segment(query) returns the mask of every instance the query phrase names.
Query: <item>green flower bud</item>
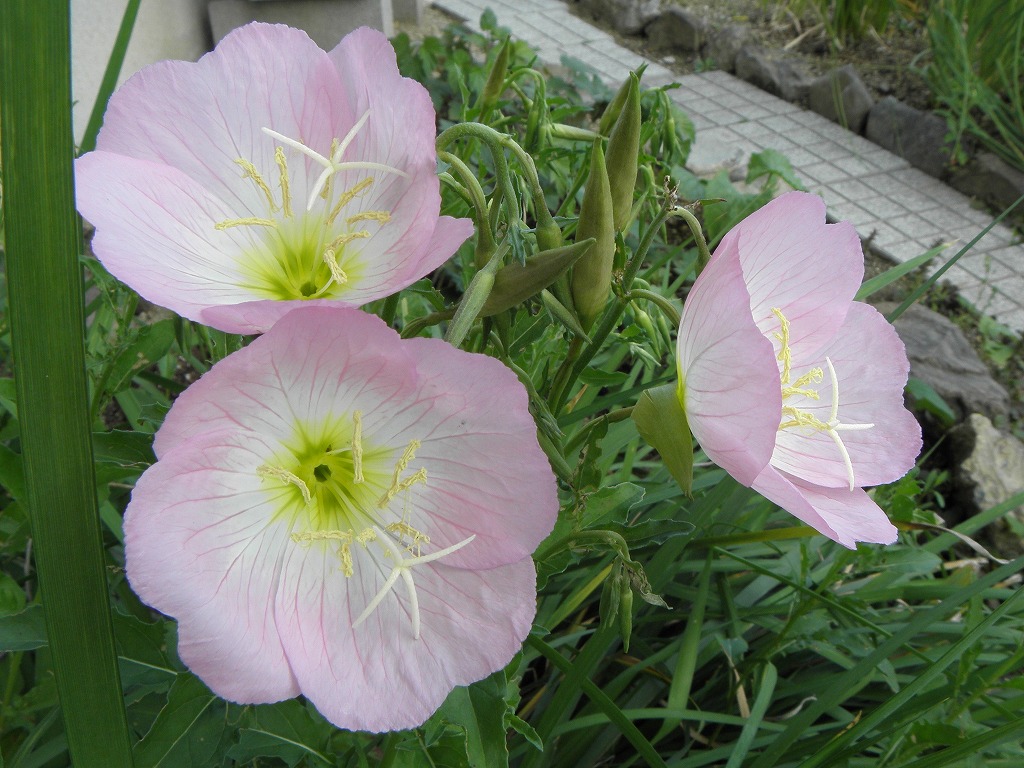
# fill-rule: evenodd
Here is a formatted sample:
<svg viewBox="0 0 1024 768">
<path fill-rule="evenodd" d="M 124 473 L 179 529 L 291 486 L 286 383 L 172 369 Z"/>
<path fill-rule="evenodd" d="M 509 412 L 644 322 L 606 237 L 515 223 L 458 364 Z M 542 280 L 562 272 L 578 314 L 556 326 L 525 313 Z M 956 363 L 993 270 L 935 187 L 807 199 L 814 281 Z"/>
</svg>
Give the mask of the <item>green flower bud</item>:
<svg viewBox="0 0 1024 768">
<path fill-rule="evenodd" d="M 595 242 L 586 255 L 574 266 L 570 286 L 573 304 L 584 329 L 589 329 L 606 304 L 611 292 L 611 279 L 615 247 L 615 232 L 613 219 L 612 198 L 601 142 L 594 142 L 590 170 L 582 202 L 576 236 L 577 243 L 593 237 Z"/>
<path fill-rule="evenodd" d="M 619 584 L 619 602 L 618 607 L 619 627 L 623 642 L 623 651 L 628 653 L 631 635 L 632 623 L 633 590 L 628 578 L 622 578 Z"/>
<path fill-rule="evenodd" d="M 507 76 L 511 47 L 510 39 L 506 38 L 500 47 L 488 76 L 487 80 L 478 100 L 481 121 L 485 121 L 496 104 L 504 90 L 505 80 Z"/>
<path fill-rule="evenodd" d="M 631 73 L 627 83 L 626 97 L 619 115 L 612 129 L 608 143 L 607 160 L 607 171 L 611 190 L 615 230 L 623 230 L 630 217 L 637 174 L 640 144 L 641 114 L 639 81 L 635 74 Z"/>
<path fill-rule="evenodd" d="M 587 253 L 588 249 L 593 245 L 593 241 L 582 241 L 575 244 L 541 252 L 527 259 L 524 264 L 513 263 L 502 268 L 496 273 L 490 292 L 478 315 L 485 318 L 513 307 L 552 284 L 556 279 Z"/>
<path fill-rule="evenodd" d="M 599 124 L 598 132 L 603 136 L 609 136 L 614 126 L 618 119 L 628 96 L 630 85 L 634 75 L 631 72 L 613 98 L 608 104 L 602 114 Z"/>
</svg>

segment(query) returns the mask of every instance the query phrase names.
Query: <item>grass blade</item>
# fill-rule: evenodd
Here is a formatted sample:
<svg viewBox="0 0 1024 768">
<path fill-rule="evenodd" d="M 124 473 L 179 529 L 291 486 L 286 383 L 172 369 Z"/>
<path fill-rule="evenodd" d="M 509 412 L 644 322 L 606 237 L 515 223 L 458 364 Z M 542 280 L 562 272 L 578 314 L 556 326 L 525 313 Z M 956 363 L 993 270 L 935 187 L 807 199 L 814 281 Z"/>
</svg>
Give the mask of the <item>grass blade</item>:
<svg viewBox="0 0 1024 768">
<path fill-rule="evenodd" d="M 9 304 L 27 499 L 35 545 L 34 553 L 45 609 L 49 643 L 72 761 L 79 768 L 131 766 L 129 739 L 116 661 L 93 472 L 83 349 L 83 299 L 78 255 L 79 221 L 74 209 L 70 74 L 70 28 L 68 3 L 9 0 L 0 15 L 0 81 L 3 96 L 2 151 Z"/>
</svg>

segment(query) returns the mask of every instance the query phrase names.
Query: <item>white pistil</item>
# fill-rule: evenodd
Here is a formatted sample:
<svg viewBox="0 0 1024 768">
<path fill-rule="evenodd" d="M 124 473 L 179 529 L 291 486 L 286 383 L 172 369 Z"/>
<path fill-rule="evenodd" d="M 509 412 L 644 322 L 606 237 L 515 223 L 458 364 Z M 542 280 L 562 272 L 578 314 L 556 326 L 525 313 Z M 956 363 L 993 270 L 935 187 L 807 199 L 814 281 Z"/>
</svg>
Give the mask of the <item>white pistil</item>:
<svg viewBox="0 0 1024 768">
<path fill-rule="evenodd" d="M 390 536 L 375 526 L 371 528 L 376 535 L 376 541 L 380 542 L 395 560 L 395 564 L 381 588 L 352 625 L 354 629 L 365 621 L 376 609 L 401 577 L 407 588 L 414 638 L 420 640 L 420 620 L 417 595 L 411 571 L 413 567 L 438 560 L 457 551 L 475 540 L 475 534 L 455 544 L 433 553 L 406 558 L 401 550 L 391 540 Z"/>
<path fill-rule="evenodd" d="M 345 162 L 340 161 L 344 152 L 368 119 L 369 110 L 361 116 L 334 150 L 331 157 L 325 157 L 303 143 L 287 137 L 267 127 L 262 128 L 263 132 L 310 158 L 324 169 L 313 186 L 307 205 L 307 211 L 311 210 L 316 198 L 333 175 L 344 170 L 374 170 L 409 178 L 408 174 L 401 170 L 385 164 L 365 161 Z"/>
<path fill-rule="evenodd" d="M 849 483 L 849 490 L 853 491 L 855 487 L 855 480 L 851 457 L 838 432 L 842 430 L 853 431 L 870 429 L 874 427 L 874 423 L 864 424 L 841 424 L 838 418 L 839 398 L 839 387 L 838 378 L 831 359 L 826 356 L 826 362 L 830 373 L 832 392 L 832 399 L 829 419 L 825 426 L 829 435 L 840 451 Z"/>
</svg>

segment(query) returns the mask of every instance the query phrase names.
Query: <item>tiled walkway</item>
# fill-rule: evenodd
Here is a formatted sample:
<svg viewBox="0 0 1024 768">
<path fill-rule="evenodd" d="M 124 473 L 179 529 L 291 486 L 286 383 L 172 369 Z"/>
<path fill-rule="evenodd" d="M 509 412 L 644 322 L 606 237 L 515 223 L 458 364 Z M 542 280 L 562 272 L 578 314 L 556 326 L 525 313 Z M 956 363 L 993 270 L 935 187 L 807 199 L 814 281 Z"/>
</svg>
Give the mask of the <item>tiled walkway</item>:
<svg viewBox="0 0 1024 768">
<path fill-rule="evenodd" d="M 744 164 L 751 153 L 772 147 L 784 153 L 809 190 L 825 198 L 831 218 L 850 220 L 879 253 L 903 262 L 940 243 L 951 243 L 950 256 L 992 222 L 990 214 L 972 208 L 968 198 L 911 166 L 908 162 L 818 115 L 769 94 L 723 71 L 677 76 L 658 62 L 649 62 L 643 81 L 650 86 L 677 81 L 683 86 L 668 92 L 694 122 L 698 135 L 689 162 L 695 172 Z M 613 87 L 646 59 L 620 45 L 607 33 L 571 14 L 563 0 L 435 0 L 434 5 L 477 28 L 481 13 L 490 6 L 501 25 L 536 48 L 543 60 L 557 64 L 564 54 L 584 62 Z M 1024 331 L 1024 246 L 1009 228 L 998 224 L 945 275 L 979 308 L 1019 332 Z"/>
</svg>

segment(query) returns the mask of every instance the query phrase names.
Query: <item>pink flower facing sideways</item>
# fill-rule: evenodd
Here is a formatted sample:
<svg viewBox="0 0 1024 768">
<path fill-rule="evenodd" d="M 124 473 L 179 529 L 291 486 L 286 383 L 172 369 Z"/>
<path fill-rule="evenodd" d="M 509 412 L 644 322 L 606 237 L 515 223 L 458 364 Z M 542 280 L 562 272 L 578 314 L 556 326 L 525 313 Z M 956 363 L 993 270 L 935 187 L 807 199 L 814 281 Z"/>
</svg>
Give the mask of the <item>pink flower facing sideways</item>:
<svg viewBox="0 0 1024 768">
<path fill-rule="evenodd" d="M 735 477 L 833 540 L 853 549 L 857 541 L 893 543 L 898 531 L 861 487 L 895 481 L 912 468 L 921 446 L 921 429 L 902 403 L 909 367 L 904 347 L 890 324 L 873 307 L 853 300 L 863 278 L 863 253 L 851 223 L 825 224 L 825 204 L 816 196 L 795 192 L 783 195 L 739 223 L 725 236 L 692 288 L 684 307 L 678 339 L 678 360 L 681 395 L 691 430 L 708 456 Z"/>
<path fill-rule="evenodd" d="M 435 145 L 435 114 L 426 89 L 398 73 L 394 51 L 383 34 L 365 27 L 348 35 L 331 52 L 323 52 L 301 30 L 255 23 L 233 31 L 198 62 L 167 61 L 150 66 L 131 78 L 110 100 L 96 150 L 76 161 L 78 208 L 96 227 L 93 249 L 106 268 L 146 298 L 192 319 L 231 333 L 263 332 L 290 309 L 301 303 L 359 306 L 405 287 L 445 262 L 472 232 L 471 221 L 441 216 Z"/>
<path fill-rule="evenodd" d="M 535 573 L 531 553 L 552 528 L 558 507 L 555 478 L 538 444 L 523 385 L 500 362 L 430 339 L 403 340 L 376 317 L 350 308 L 295 309 L 251 344 L 220 362 L 175 401 L 155 439 L 157 462 L 140 477 L 125 516 L 127 579 L 144 602 L 178 620 L 180 658 L 219 696 L 240 703 L 274 702 L 303 693 L 331 722 L 346 729 L 380 731 L 414 727 L 425 721 L 454 687 L 479 680 L 509 663 L 530 630 L 535 611 Z"/>
</svg>

